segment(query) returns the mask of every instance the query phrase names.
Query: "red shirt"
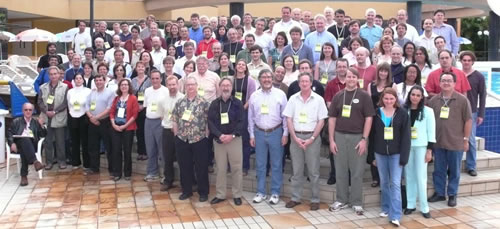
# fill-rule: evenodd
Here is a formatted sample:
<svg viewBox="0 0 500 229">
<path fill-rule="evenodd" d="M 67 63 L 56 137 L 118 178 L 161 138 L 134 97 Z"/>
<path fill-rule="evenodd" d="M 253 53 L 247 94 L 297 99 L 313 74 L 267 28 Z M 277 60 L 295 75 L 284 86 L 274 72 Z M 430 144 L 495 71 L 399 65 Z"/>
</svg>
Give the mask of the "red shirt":
<svg viewBox="0 0 500 229">
<path fill-rule="evenodd" d="M 344 81 L 343 85 L 338 78 L 337 76 L 336 78 L 330 81 L 326 86 L 324 98 L 326 102 L 331 102 L 333 97 L 340 91 L 345 88 L 346 85 Z"/>
<path fill-rule="evenodd" d="M 353 66 L 358 70 L 359 74 L 359 78 L 360 80 L 363 79 L 363 84 L 361 88 L 367 91 L 368 86 L 370 82 L 374 81 L 376 78 L 376 68 L 374 65 L 370 65 L 370 66 L 364 69 L 357 66 Z"/>
<path fill-rule="evenodd" d="M 149 52 L 153 51 L 152 50 L 152 37 L 149 37 L 143 40 L 144 45 L 144 49 Z M 160 37 L 161 43 L 162 48 L 167 49 L 167 44 L 165 39 Z M 130 54 L 129 56 L 131 56 Z"/>
<path fill-rule="evenodd" d="M 195 53 L 196 57 L 197 56 L 201 55 L 205 50 L 207 52 L 206 57 L 209 59 L 213 57 L 212 49 L 212 45 L 217 42 L 218 42 L 216 39 L 212 38 L 211 37 L 209 41 L 203 40 L 198 43 L 197 49 Z"/>
<path fill-rule="evenodd" d="M 130 58 L 129 62 L 131 62 L 132 58 L 133 50 L 136 50 L 135 43 L 135 41 L 133 44 L 132 39 L 128 40 L 127 40 L 124 45 L 124 49 L 126 49 L 129 53 L 129 60 Z"/>
<path fill-rule="evenodd" d="M 137 99 L 138 98 L 134 95 L 130 94 L 127 101 L 126 108 L 126 117 L 127 123 L 133 116 L 136 121 L 137 120 L 139 109 L 139 105 Z M 110 120 L 115 119 L 117 107 L 117 103 L 120 98 L 120 96 L 116 96 L 113 101 L 112 106 L 109 113 Z M 129 125 L 126 129 L 127 131 L 130 130 L 136 130 L 137 128 L 136 122 L 134 121 L 134 122 Z"/>
<path fill-rule="evenodd" d="M 440 83 L 440 77 L 443 72 L 443 68 L 438 68 L 440 69 L 435 70 L 428 75 L 427 81 L 425 86 L 425 90 L 429 93 L 433 93 L 437 94 L 441 92 Z M 464 72 L 456 68 L 452 67 L 451 66 L 451 71 L 457 76 L 456 81 L 455 90 L 456 92 L 464 94 L 471 89 L 470 85 Z"/>
</svg>

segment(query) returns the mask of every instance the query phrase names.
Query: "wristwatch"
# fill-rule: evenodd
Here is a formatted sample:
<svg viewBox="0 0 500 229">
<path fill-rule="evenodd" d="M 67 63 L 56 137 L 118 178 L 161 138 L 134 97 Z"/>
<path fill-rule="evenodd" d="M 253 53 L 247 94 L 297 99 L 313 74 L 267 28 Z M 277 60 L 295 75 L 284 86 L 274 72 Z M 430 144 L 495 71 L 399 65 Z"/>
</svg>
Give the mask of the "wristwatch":
<svg viewBox="0 0 500 229">
<path fill-rule="evenodd" d="M 362 136 L 361 140 L 362 138 L 362 140 L 366 140 L 366 137 Z"/>
<path fill-rule="evenodd" d="M 234 134 L 233 133 L 232 138 L 236 138 L 236 135 Z"/>
</svg>

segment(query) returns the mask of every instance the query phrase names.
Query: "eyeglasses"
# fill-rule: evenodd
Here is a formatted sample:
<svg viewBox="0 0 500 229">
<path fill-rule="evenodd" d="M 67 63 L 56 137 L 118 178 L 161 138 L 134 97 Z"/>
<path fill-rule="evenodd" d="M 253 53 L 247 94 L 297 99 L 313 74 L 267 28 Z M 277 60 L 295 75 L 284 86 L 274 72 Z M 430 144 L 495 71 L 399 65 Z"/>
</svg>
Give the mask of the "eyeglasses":
<svg viewBox="0 0 500 229">
<path fill-rule="evenodd" d="M 447 79 L 443 79 L 439 81 L 442 83 L 452 83 L 455 82 L 451 79 L 445 80 Z"/>
<path fill-rule="evenodd" d="M 25 111 L 33 111 L 33 109 L 22 109 Z"/>
</svg>

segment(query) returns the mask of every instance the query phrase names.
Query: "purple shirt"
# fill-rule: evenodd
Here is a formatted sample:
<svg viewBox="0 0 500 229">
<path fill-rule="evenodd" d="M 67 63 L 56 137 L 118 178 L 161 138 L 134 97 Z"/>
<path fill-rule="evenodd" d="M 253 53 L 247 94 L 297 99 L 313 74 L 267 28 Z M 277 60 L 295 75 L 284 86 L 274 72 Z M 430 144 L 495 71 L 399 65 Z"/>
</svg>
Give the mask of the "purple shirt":
<svg viewBox="0 0 500 229">
<path fill-rule="evenodd" d="M 288 136 L 287 122 L 285 116 L 283 116 L 283 112 L 285 108 L 287 103 L 287 99 L 285 94 L 282 90 L 272 87 L 270 91 L 264 91 L 260 89 L 256 91 L 250 96 L 248 112 L 248 130 L 251 138 L 255 138 L 254 133 L 255 125 L 262 129 L 269 129 L 273 128 L 277 126 L 281 123 L 283 126 L 283 136 Z M 265 104 L 267 108 L 267 114 L 262 114 L 262 105 Z"/>
<path fill-rule="evenodd" d="M 459 42 L 455 29 L 450 25 L 444 23 L 440 26 L 434 25 L 433 28 L 433 32 L 438 35 L 443 36 L 446 42 L 446 49 L 450 50 L 454 55 L 457 55 L 459 50 L 460 45 Z"/>
</svg>

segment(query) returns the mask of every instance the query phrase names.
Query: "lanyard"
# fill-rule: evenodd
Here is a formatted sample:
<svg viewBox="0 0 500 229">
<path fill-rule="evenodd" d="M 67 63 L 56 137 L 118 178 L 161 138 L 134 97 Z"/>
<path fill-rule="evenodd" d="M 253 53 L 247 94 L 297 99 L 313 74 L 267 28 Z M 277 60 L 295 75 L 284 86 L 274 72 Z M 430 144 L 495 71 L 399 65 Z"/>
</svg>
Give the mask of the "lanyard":
<svg viewBox="0 0 500 229">
<path fill-rule="evenodd" d="M 232 50 L 231 52 L 232 48 L 232 43 L 230 43 L 229 46 L 229 54 L 232 55 Z M 236 42 L 235 51 L 236 53 L 237 49 L 239 42 Z M 236 54 L 237 53 L 233 54 L 236 55 Z"/>
<path fill-rule="evenodd" d="M 222 97 L 219 103 L 220 109 L 220 113 L 222 114 L 223 113 L 222 110 Z M 230 109 L 232 101 L 230 99 L 228 108 L 226 112 L 227 113 L 228 113 Z"/>
<path fill-rule="evenodd" d="M 447 107 L 448 107 L 448 104 L 451 100 L 451 98 L 447 99 L 446 100 L 443 96 L 442 98 L 443 102 L 444 102 L 444 106 Z"/>
<path fill-rule="evenodd" d="M 356 93 L 358 89 L 356 88 L 353 96 L 349 105 L 350 106 L 351 106 L 354 99 L 356 95 Z M 347 105 L 345 103 L 345 95 L 347 91 L 348 90 L 345 90 L 343 96 L 343 105 Z"/>
<path fill-rule="evenodd" d="M 243 87 L 245 80 L 247 76 L 245 76 L 242 80 L 240 88 L 241 91 L 238 91 L 238 88 L 236 84 L 237 79 L 236 77 L 233 83 L 235 86 L 235 92 L 241 92 L 243 91 Z"/>
<path fill-rule="evenodd" d="M 346 26 L 343 26 L 340 32 L 338 30 L 338 26 L 335 27 L 338 37 L 338 38 L 343 37 L 345 36 L 341 35 L 342 34 L 344 33 L 344 30 Z"/>
<path fill-rule="evenodd" d="M 329 68 L 332 62 L 332 60 L 329 60 L 331 61 L 327 64 L 329 65 L 326 65 L 326 61 L 324 59 L 323 62 L 324 67 L 327 67 L 325 69 L 325 73 L 329 74 L 327 73 L 329 73 Z"/>
</svg>

